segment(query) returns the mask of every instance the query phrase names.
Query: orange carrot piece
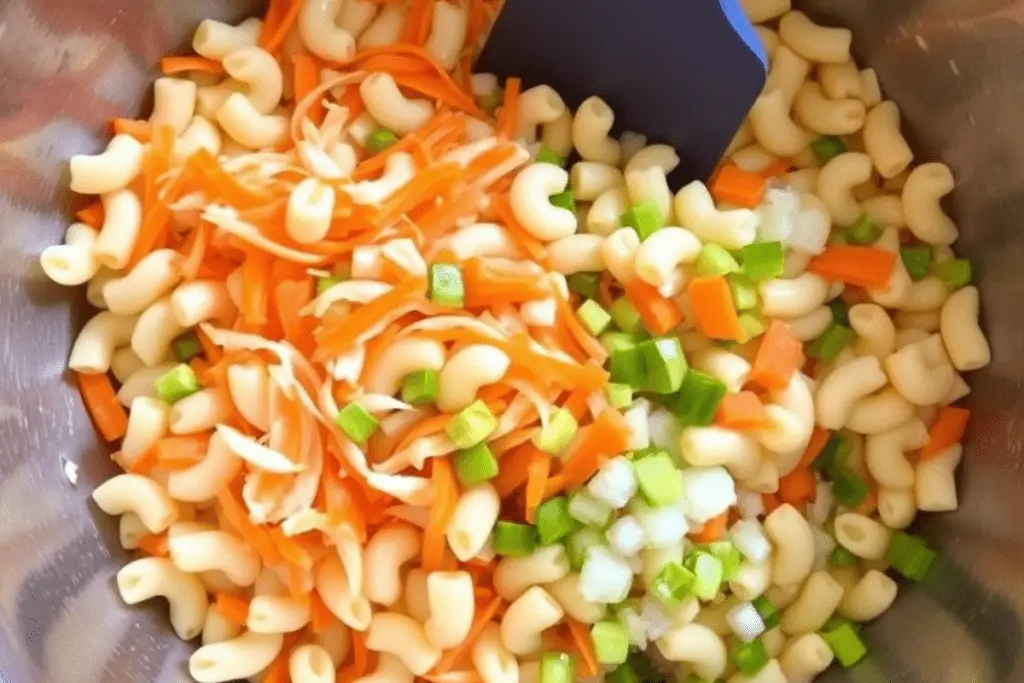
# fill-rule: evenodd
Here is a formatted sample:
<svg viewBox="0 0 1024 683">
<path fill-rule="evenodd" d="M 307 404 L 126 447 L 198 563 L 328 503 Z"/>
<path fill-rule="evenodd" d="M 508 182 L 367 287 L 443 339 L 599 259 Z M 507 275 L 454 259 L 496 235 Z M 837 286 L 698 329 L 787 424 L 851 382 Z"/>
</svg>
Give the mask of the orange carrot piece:
<svg viewBox="0 0 1024 683">
<path fill-rule="evenodd" d="M 140 455 L 127 467 L 127 471 L 131 473 L 148 475 L 151 471 L 158 463 L 157 451 L 156 447 L 151 447 Z"/>
<path fill-rule="evenodd" d="M 529 443 L 525 443 L 520 446 L 512 449 L 501 455 L 498 475 L 492 482 L 500 498 L 504 499 L 510 496 L 513 492 L 527 481 L 529 464 L 536 449 Z"/>
<path fill-rule="evenodd" d="M 310 355 L 313 350 L 313 331 L 318 323 L 316 317 L 299 315 L 299 311 L 315 297 L 315 285 L 311 277 L 303 280 L 285 280 L 275 285 L 274 296 L 277 312 L 285 339 L 305 355 Z"/>
<path fill-rule="evenodd" d="M 310 628 L 314 634 L 322 633 L 331 627 L 336 619 L 333 614 L 327 607 L 318 592 L 314 591 L 309 594 L 310 602 Z"/>
<path fill-rule="evenodd" d="M 473 644 L 497 613 L 502 604 L 501 597 L 494 597 L 482 610 L 478 610 L 470 630 L 464 641 L 447 651 L 431 672 L 433 674 L 442 674 L 448 672 L 462 656 Z"/>
<path fill-rule="evenodd" d="M 249 603 L 243 599 L 229 593 L 217 592 L 215 599 L 215 603 L 218 610 L 225 619 L 237 625 L 244 626 L 247 624 L 249 608 Z"/>
<path fill-rule="evenodd" d="M 316 335 L 317 345 L 324 354 L 339 354 L 347 350 L 357 337 L 373 327 L 383 317 L 395 309 L 407 304 L 410 300 L 423 296 L 426 291 L 426 280 L 422 278 L 411 278 L 397 285 L 394 289 L 371 302 L 358 308 L 346 317 L 329 325 L 325 323 Z"/>
<path fill-rule="evenodd" d="M 762 494 L 762 501 L 766 514 L 770 514 L 782 504 L 778 497 L 774 494 Z"/>
<path fill-rule="evenodd" d="M 550 292 L 535 275 L 503 273 L 488 265 L 480 258 L 471 258 L 463 264 L 462 273 L 465 290 L 465 305 L 470 308 L 516 304 L 543 299 L 550 296 Z"/>
<path fill-rule="evenodd" d="M 721 539 L 725 534 L 729 513 L 727 511 L 707 521 L 701 529 L 695 532 L 688 534 L 689 538 L 696 543 L 710 543 Z"/>
<path fill-rule="evenodd" d="M 445 531 L 459 496 L 455 475 L 450 461 L 445 456 L 432 459 L 432 471 L 431 478 L 435 488 L 435 497 L 430 509 L 428 525 L 424 532 L 421 557 L 421 565 L 424 570 L 431 571 L 439 569 L 443 561 L 446 544 Z"/>
<path fill-rule="evenodd" d="M 260 38 L 260 46 L 270 52 L 277 52 L 298 16 L 303 3 L 296 0 L 271 0 L 264 22 L 264 26 Z"/>
<path fill-rule="evenodd" d="M 281 651 L 266 670 L 266 674 L 261 683 L 291 683 L 291 680 L 288 669 L 288 660 L 290 653 L 290 648 L 282 647 Z"/>
<path fill-rule="evenodd" d="M 197 71 L 209 73 L 217 75 L 224 75 L 225 71 L 222 62 L 197 56 L 170 56 L 160 59 L 160 65 L 161 71 L 166 75 L 171 75 L 183 72 L 193 71 Z"/>
<path fill-rule="evenodd" d="M 665 334 L 680 324 L 683 320 L 683 312 L 674 300 L 664 298 L 655 287 L 637 278 L 634 278 L 624 284 L 626 298 L 630 301 L 640 314 L 645 327 L 651 333 L 657 335 Z"/>
<path fill-rule="evenodd" d="M 148 534 L 139 539 L 138 544 L 139 549 L 150 556 L 157 557 L 166 557 L 168 554 L 168 541 L 166 533 L 156 535 Z"/>
<path fill-rule="evenodd" d="M 243 285 L 241 313 L 243 319 L 247 324 L 261 326 L 268 322 L 269 290 L 269 281 L 271 262 L 271 256 L 265 252 L 253 248 L 246 250 L 246 258 L 242 265 Z"/>
<path fill-rule="evenodd" d="M 893 253 L 877 247 L 833 244 L 828 246 L 823 253 L 812 258 L 807 267 L 807 271 L 817 274 L 829 280 L 837 281 L 870 289 L 887 289 L 897 258 Z"/>
<path fill-rule="evenodd" d="M 729 429 L 740 430 L 749 430 L 765 428 L 771 426 L 760 398 L 752 391 L 743 391 L 735 394 L 727 394 L 722 400 L 716 412 L 715 420 L 716 424 Z"/>
<path fill-rule="evenodd" d="M 446 163 L 436 165 L 421 172 L 384 202 L 373 222 L 380 228 L 386 228 L 398 221 L 401 216 L 425 201 L 433 200 L 461 176 L 462 168 L 458 163 Z"/>
<path fill-rule="evenodd" d="M 170 436 L 162 438 L 154 447 L 157 461 L 160 466 L 175 469 L 190 467 L 204 458 L 208 448 L 209 438 L 208 434 L 196 434 L 184 436 Z"/>
<path fill-rule="evenodd" d="M 293 89 L 295 102 L 299 103 L 320 84 L 320 61 L 311 55 L 301 54 L 293 54 L 291 58 L 294 71 Z M 318 97 L 308 109 L 307 116 L 312 122 L 318 125 L 322 123 L 325 113 L 322 97 Z"/>
<path fill-rule="evenodd" d="M 520 98 L 522 85 L 521 79 L 513 77 L 506 80 L 503 104 L 499 113 L 497 123 L 497 134 L 500 138 L 510 139 L 515 132 L 515 128 L 517 124 Z"/>
<path fill-rule="evenodd" d="M 587 677 L 596 676 L 599 670 L 598 663 L 589 628 L 585 625 L 567 616 L 565 619 L 568 630 L 578 652 L 581 666 L 579 672 L 583 676 Z"/>
<path fill-rule="evenodd" d="M 746 171 L 733 164 L 727 164 L 717 172 L 711 184 L 710 191 L 716 202 L 723 202 L 747 208 L 755 208 L 762 203 L 767 183 L 766 177 L 757 173 Z"/>
<path fill-rule="evenodd" d="M 551 467 L 551 456 L 531 445 L 530 458 L 527 467 L 527 478 L 525 496 L 525 517 L 530 524 L 534 523 L 537 509 L 543 501 Z"/>
<path fill-rule="evenodd" d="M 102 226 L 105 217 L 105 213 L 101 201 L 95 200 L 87 206 L 76 213 L 76 218 L 81 222 L 86 224 L 95 229 L 99 230 Z"/>
<path fill-rule="evenodd" d="M 788 158 L 780 158 L 775 160 L 762 170 L 759 174 L 765 178 L 772 178 L 777 177 L 789 172 L 793 168 L 792 160 Z"/>
<path fill-rule="evenodd" d="M 807 446 L 798 463 L 797 468 L 809 468 L 816 459 L 827 444 L 830 438 L 830 432 L 820 427 L 815 427 Z"/>
<path fill-rule="evenodd" d="M 726 340 L 740 340 L 744 335 L 733 301 L 728 281 L 723 276 L 710 276 L 691 279 L 687 289 L 690 299 L 691 308 L 698 328 L 704 335 L 713 339 Z"/>
<path fill-rule="evenodd" d="M 474 116 L 481 115 L 480 111 L 472 97 L 463 92 L 445 73 L 443 79 L 430 74 L 415 73 L 394 73 L 392 75 L 397 84 L 403 88 L 416 91 L 433 99 L 443 102 L 458 110 Z"/>
<path fill-rule="evenodd" d="M 615 409 L 607 409 L 600 413 L 592 424 L 580 430 L 580 434 L 565 460 L 560 475 L 565 479 L 561 490 L 572 490 L 584 484 L 597 470 L 605 459 L 619 454 L 627 450 L 630 430 L 622 414 Z"/>
<path fill-rule="evenodd" d="M 808 467 L 798 467 L 788 474 L 781 477 L 779 481 L 779 487 L 776 494 L 781 502 L 796 506 L 813 500 L 816 496 L 816 489 L 817 481 L 813 473 Z"/>
<path fill-rule="evenodd" d="M 802 344 L 787 324 L 777 320 L 773 320 L 764 336 L 755 358 L 748 380 L 767 389 L 780 390 L 787 386 L 794 372 L 803 365 L 804 359 Z"/>
<path fill-rule="evenodd" d="M 109 378 L 106 373 L 93 374 L 75 373 L 79 390 L 86 409 L 100 435 L 109 442 L 122 438 L 125 434 L 128 422 L 127 413 L 122 405 L 117 401 L 116 392 Z"/>
<path fill-rule="evenodd" d="M 433 10 L 434 0 L 413 0 L 411 7 L 408 12 L 404 29 L 401 38 L 402 42 L 418 45 L 423 45 L 429 34 Z"/>
<path fill-rule="evenodd" d="M 929 443 L 921 449 L 918 456 L 919 461 L 925 461 L 933 459 L 944 452 L 948 447 L 961 441 L 964 437 L 970 416 L 970 410 L 953 406 L 944 406 L 939 411 L 935 421 L 929 429 Z"/>
<path fill-rule="evenodd" d="M 256 525 L 250 521 L 248 510 L 241 498 L 240 485 L 236 491 L 233 486 L 228 486 L 218 492 L 217 498 L 224 520 L 240 535 L 265 559 L 280 562 L 282 558 L 272 540 L 263 528 Z"/>
<path fill-rule="evenodd" d="M 153 126 L 147 121 L 122 118 L 115 118 L 112 122 L 112 126 L 114 134 L 128 134 L 135 138 L 140 142 L 149 142 L 153 134 Z"/>
</svg>

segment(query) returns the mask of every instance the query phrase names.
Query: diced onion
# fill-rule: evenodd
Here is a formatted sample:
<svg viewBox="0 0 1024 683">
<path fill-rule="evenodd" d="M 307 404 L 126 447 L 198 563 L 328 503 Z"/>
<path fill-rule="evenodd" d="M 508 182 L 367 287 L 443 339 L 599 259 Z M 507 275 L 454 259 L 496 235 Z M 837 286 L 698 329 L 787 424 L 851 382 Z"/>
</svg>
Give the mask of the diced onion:
<svg viewBox="0 0 1024 683">
<path fill-rule="evenodd" d="M 642 600 L 640 617 L 645 626 L 646 634 L 647 638 L 652 641 L 660 638 L 668 632 L 672 626 L 672 618 L 664 611 L 659 603 L 649 597 L 646 597 Z"/>
<path fill-rule="evenodd" d="M 687 517 L 697 524 L 702 524 L 724 512 L 736 502 L 735 482 L 726 470 L 720 466 L 712 467 L 691 467 L 680 472 L 683 484 L 684 496 L 689 506 Z"/>
<path fill-rule="evenodd" d="M 587 488 L 592 495 L 608 504 L 614 509 L 622 509 L 637 492 L 637 484 L 634 471 L 628 460 L 620 456 L 606 462 L 588 483 Z"/>
<path fill-rule="evenodd" d="M 755 519 L 764 514 L 765 510 L 762 494 L 756 491 L 744 490 L 739 490 L 737 493 L 737 508 L 742 519 Z"/>
<path fill-rule="evenodd" d="M 629 430 L 629 436 L 627 440 L 627 450 L 641 450 L 647 448 L 650 444 L 648 421 L 650 413 L 650 403 L 643 399 L 639 399 L 627 410 L 623 414 Z"/>
<path fill-rule="evenodd" d="M 777 241 L 787 244 L 794 229 L 794 219 L 800 207 L 800 200 L 799 195 L 792 191 L 779 189 L 768 189 L 765 194 L 765 201 L 757 211 L 760 218 L 760 225 L 758 229 L 758 237 L 760 241 Z"/>
<path fill-rule="evenodd" d="M 614 522 L 605 535 L 612 548 L 620 555 L 624 557 L 631 557 L 637 554 L 644 546 L 647 540 L 645 530 L 634 516 L 625 515 Z"/>
<path fill-rule="evenodd" d="M 835 501 L 832 492 L 832 486 L 829 482 L 819 481 L 816 488 L 816 495 L 813 502 L 809 503 L 807 509 L 807 519 L 813 525 L 820 526 L 824 526 L 830 515 L 834 506 Z"/>
<path fill-rule="evenodd" d="M 580 574 L 579 587 L 580 594 L 586 601 L 610 604 L 616 604 L 627 598 L 633 581 L 633 573 L 627 561 L 602 546 L 595 546 L 588 553 Z"/>
<path fill-rule="evenodd" d="M 663 408 L 658 408 L 652 411 L 648 419 L 648 432 L 651 445 L 659 449 L 664 450 L 673 455 L 679 455 L 679 438 L 682 430 L 678 421 L 672 413 Z"/>
<path fill-rule="evenodd" d="M 733 632 L 744 642 L 749 642 L 755 639 L 765 631 L 765 625 L 763 619 L 751 602 L 746 602 L 735 606 L 726 613 L 726 621 Z"/>
<path fill-rule="evenodd" d="M 631 607 L 626 607 L 618 611 L 618 617 L 620 621 L 626 628 L 629 634 L 630 645 L 639 650 L 645 649 L 648 643 L 647 632 L 647 626 L 637 611 Z"/>
<path fill-rule="evenodd" d="M 759 563 L 765 560 L 771 552 L 771 544 L 766 536 L 760 523 L 755 520 L 741 520 L 734 525 L 730 532 L 731 539 L 739 551 L 748 559 L 755 563 Z"/>
<path fill-rule="evenodd" d="M 797 212 L 793 222 L 793 229 L 789 239 L 789 246 L 795 251 L 806 254 L 813 255 L 822 253 L 825 249 L 829 235 L 830 229 L 828 217 L 815 207 Z"/>
<path fill-rule="evenodd" d="M 683 508 L 678 505 L 672 505 L 661 508 L 652 508 L 639 499 L 635 499 L 630 506 L 631 511 L 646 533 L 648 547 L 668 547 L 677 543 L 685 536 L 689 529 Z"/>
</svg>

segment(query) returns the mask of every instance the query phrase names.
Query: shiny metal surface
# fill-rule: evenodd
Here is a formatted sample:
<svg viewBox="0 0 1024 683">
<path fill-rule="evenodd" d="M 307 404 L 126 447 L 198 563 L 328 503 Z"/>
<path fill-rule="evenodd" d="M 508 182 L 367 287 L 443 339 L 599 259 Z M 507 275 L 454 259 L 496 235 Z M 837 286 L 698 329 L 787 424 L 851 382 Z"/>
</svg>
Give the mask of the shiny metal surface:
<svg viewBox="0 0 1024 683">
<path fill-rule="evenodd" d="M 239 0 L 0 0 L 0 558 L 0 681 L 15 683 L 167 683 L 189 680 L 183 667 L 188 649 L 169 633 L 163 605 L 129 610 L 118 601 L 111 577 L 127 556 L 118 550 L 115 525 L 86 503 L 88 492 L 113 470 L 63 372 L 70 343 L 86 315 L 84 300 L 46 281 L 36 262 L 42 248 L 60 239 L 74 203 L 66 188 L 66 160 L 72 153 L 99 149 L 108 118 L 138 112 L 156 59 L 184 42 L 200 17 L 239 18 L 261 3 Z M 859 60 L 878 69 L 885 92 L 901 105 L 921 159 L 944 159 L 960 181 L 954 208 L 963 233 L 959 249 L 975 261 L 994 358 L 993 366 L 974 376 L 970 403 L 975 413 L 963 470 L 962 509 L 955 514 L 927 517 L 922 528 L 945 551 L 942 572 L 935 580 L 903 591 L 892 612 L 866 630 L 873 656 L 849 672 L 832 671 L 824 680 L 864 683 L 1020 683 L 1024 678 L 1022 619 L 1024 605 L 1024 477 L 1020 470 L 1024 416 L 1024 366 L 1018 352 L 1024 345 L 1024 230 L 1024 137 L 1019 132 L 1024 102 L 1024 3 L 1014 0 L 821 0 L 802 4 L 816 17 L 853 27 Z M 78 464 L 77 484 L 66 474 L 66 463 Z"/>
</svg>

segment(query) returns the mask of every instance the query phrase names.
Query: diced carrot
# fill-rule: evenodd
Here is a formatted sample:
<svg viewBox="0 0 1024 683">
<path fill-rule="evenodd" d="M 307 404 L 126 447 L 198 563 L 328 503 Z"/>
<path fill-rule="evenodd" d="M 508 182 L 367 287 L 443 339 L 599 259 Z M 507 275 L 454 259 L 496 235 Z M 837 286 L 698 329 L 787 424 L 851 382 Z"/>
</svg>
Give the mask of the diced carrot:
<svg viewBox="0 0 1024 683">
<path fill-rule="evenodd" d="M 153 126 L 147 121 L 122 118 L 115 118 L 112 122 L 112 126 L 114 134 L 125 134 L 130 135 L 139 141 L 145 143 L 151 140 L 153 132 Z"/>
<path fill-rule="evenodd" d="M 527 481 L 529 464 L 536 449 L 531 443 L 525 443 L 520 446 L 510 450 L 501 456 L 498 476 L 492 482 L 500 498 L 504 499 L 509 497 L 512 493 Z"/>
<path fill-rule="evenodd" d="M 781 390 L 787 386 L 794 372 L 803 365 L 804 358 L 802 344 L 787 324 L 774 319 L 763 337 L 748 378 L 750 382 L 771 390 Z"/>
<path fill-rule="evenodd" d="M 759 174 L 766 178 L 772 178 L 780 176 L 789 172 L 793 168 L 792 160 L 788 158 L 780 158 L 775 160 L 762 170 Z"/>
<path fill-rule="evenodd" d="M 79 221 L 88 225 L 98 230 L 102 227 L 104 220 L 105 214 L 101 200 L 95 200 L 87 206 L 76 213 L 76 217 Z"/>
<path fill-rule="evenodd" d="M 886 289 L 896 264 L 896 255 L 879 247 L 833 244 L 828 246 L 823 253 L 812 258 L 807 267 L 807 271 L 817 274 L 829 280 L 838 281 L 871 289 Z"/>
<path fill-rule="evenodd" d="M 728 281 L 723 276 L 710 276 L 691 279 L 687 289 L 690 299 L 691 308 L 698 328 L 704 335 L 713 339 L 728 340 L 740 340 L 744 334 L 733 301 Z"/>
<path fill-rule="evenodd" d="M 294 71 L 293 85 L 295 102 L 299 103 L 320 84 L 320 62 L 315 56 L 304 54 L 294 54 L 290 57 Z M 323 122 L 325 111 L 322 98 L 318 97 L 308 109 L 307 116 L 313 123 L 318 125 Z"/>
<path fill-rule="evenodd" d="M 762 501 L 766 514 L 769 514 L 782 505 L 777 495 L 765 493 L 767 494 L 762 494 Z"/>
<path fill-rule="evenodd" d="M 248 619 L 249 603 L 241 598 L 229 593 L 216 592 L 215 602 L 217 609 L 224 618 L 233 623 L 240 626 L 246 626 Z"/>
<path fill-rule="evenodd" d="M 86 409 L 100 435 L 108 442 L 122 438 L 126 433 L 128 418 L 125 409 L 117 399 L 115 390 L 109 378 L 105 373 L 93 374 L 88 374 L 77 372 L 76 377 L 78 386 Z"/>
<path fill-rule="evenodd" d="M 782 503 L 786 503 L 796 506 L 809 501 L 813 501 L 816 495 L 816 489 L 817 481 L 813 473 L 809 468 L 798 466 L 795 470 L 780 478 L 777 496 Z"/>
<path fill-rule="evenodd" d="M 561 490 L 573 490 L 583 485 L 597 470 L 606 459 L 626 451 L 629 440 L 630 429 L 621 413 L 613 409 L 606 409 L 598 415 L 592 424 L 581 429 L 579 435 L 565 460 L 560 474 L 564 481 Z"/>
<path fill-rule="evenodd" d="M 265 252 L 254 248 L 246 250 L 246 258 L 242 265 L 242 304 L 240 308 L 244 321 L 250 325 L 262 326 L 268 322 L 268 316 L 271 256 Z"/>
<path fill-rule="evenodd" d="M 939 410 L 935 421 L 929 429 L 929 443 L 919 451 L 918 457 L 919 461 L 925 461 L 933 459 L 941 454 L 949 447 L 961 441 L 964 437 L 970 416 L 970 410 L 953 406 L 944 406 Z"/>
<path fill-rule="evenodd" d="M 695 543 L 710 543 L 721 539 L 725 533 L 729 515 L 727 511 L 707 521 L 700 530 L 691 533 L 687 536 Z"/>
<path fill-rule="evenodd" d="M 195 56 L 169 56 L 161 59 L 160 64 L 161 71 L 167 75 L 171 75 L 183 72 L 194 71 L 199 71 L 219 75 L 224 75 L 225 71 L 221 61 Z"/>
<path fill-rule="evenodd" d="M 596 676 L 600 671 L 589 628 L 585 625 L 566 615 L 565 620 L 567 628 L 579 654 L 580 664 L 579 674 L 586 677 Z"/>
<path fill-rule="evenodd" d="M 827 444 L 831 436 L 830 432 L 820 427 L 815 427 L 807 446 L 798 463 L 797 467 L 802 468 L 809 468 L 816 459 Z"/>
<path fill-rule="evenodd" d="M 767 183 L 766 178 L 760 174 L 746 171 L 733 164 L 726 164 L 716 173 L 711 185 L 710 191 L 716 202 L 722 202 L 748 208 L 755 208 L 762 203 Z"/>
<path fill-rule="evenodd" d="M 322 633 L 330 628 L 334 623 L 336 619 L 332 612 L 327 607 L 318 592 L 314 591 L 309 594 L 310 602 L 310 629 L 315 634 Z"/>
<path fill-rule="evenodd" d="M 148 534 L 139 539 L 138 544 L 139 549 L 146 553 L 147 555 L 155 557 L 166 557 L 168 554 L 168 541 L 166 533 L 156 535 L 152 534 Z"/>
<path fill-rule="evenodd" d="M 550 296 L 550 291 L 536 275 L 501 272 L 486 263 L 483 259 L 471 258 L 463 263 L 462 273 L 465 290 L 465 306 L 472 308 L 516 304 L 543 299 Z"/>
<path fill-rule="evenodd" d="M 470 630 L 466 638 L 459 644 L 447 651 L 432 671 L 433 674 L 443 674 L 449 671 L 474 643 L 485 628 L 495 616 L 502 605 L 501 597 L 495 597 L 482 609 L 477 612 Z"/>
<path fill-rule="evenodd" d="M 546 487 L 551 467 L 551 456 L 539 450 L 531 444 L 530 458 L 527 467 L 527 477 L 525 497 L 525 518 L 530 523 L 534 523 L 537 509 L 543 501 Z"/>
<path fill-rule="evenodd" d="M 624 284 L 626 298 L 630 301 L 640 314 L 645 327 L 650 333 L 658 335 L 665 334 L 683 322 L 683 314 L 678 304 L 673 300 L 665 298 L 658 292 L 657 288 L 637 278 L 633 278 Z"/>
<path fill-rule="evenodd" d="M 503 104 L 498 115 L 497 126 L 497 135 L 504 139 L 509 139 L 514 135 L 519 113 L 519 102 L 522 85 L 521 79 L 513 77 L 506 80 Z"/>
<path fill-rule="evenodd" d="M 749 430 L 760 429 L 770 426 L 770 422 L 765 411 L 764 406 L 759 397 L 751 391 L 744 391 L 734 394 L 727 394 L 722 400 L 716 412 L 715 423 L 726 428 L 738 430 Z"/>
<path fill-rule="evenodd" d="M 445 531 L 459 497 L 459 493 L 452 465 L 445 456 L 432 459 L 432 473 L 431 478 L 435 488 L 435 497 L 431 505 L 428 525 L 424 532 L 421 559 L 421 565 L 424 570 L 430 571 L 439 569 L 442 563 L 446 544 Z"/>
</svg>

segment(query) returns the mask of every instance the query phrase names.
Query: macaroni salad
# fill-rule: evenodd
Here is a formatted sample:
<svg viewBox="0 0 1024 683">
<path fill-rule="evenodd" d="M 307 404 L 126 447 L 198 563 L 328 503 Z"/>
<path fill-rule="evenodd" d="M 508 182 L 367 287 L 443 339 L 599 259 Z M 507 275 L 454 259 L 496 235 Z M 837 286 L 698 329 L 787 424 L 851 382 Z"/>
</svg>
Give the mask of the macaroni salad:
<svg viewBox="0 0 1024 683">
<path fill-rule="evenodd" d="M 204 20 L 193 35 L 195 55 L 166 57 L 148 120 L 117 119 L 105 151 L 71 158 L 71 188 L 91 198 L 60 244 L 42 252 L 42 269 L 58 284 L 85 285 L 96 312 L 78 336 L 68 362 L 91 416 L 124 472 L 94 489 L 95 504 L 120 520 L 120 543 L 136 557 L 116 574 L 119 593 L 128 604 L 164 597 L 176 635 L 201 641 L 188 666 L 198 683 L 248 679 L 270 683 L 489 683 L 652 682 L 807 683 L 834 662 L 851 667 L 867 654 L 860 627 L 886 611 L 897 596 L 896 577 L 925 580 L 937 554 L 908 529 L 919 511 L 956 510 L 955 474 L 969 412 L 955 404 L 970 391 L 962 375 L 990 362 L 969 262 L 953 255 L 957 229 L 939 202 L 955 186 L 948 166 L 915 161 L 900 129 L 900 108 L 882 97 L 876 74 L 853 63 L 848 29 L 819 26 L 784 0 L 744 0 L 772 60 L 767 85 L 712 179 L 671 190 L 667 177 L 680 161 L 674 150 L 631 131 L 612 137 L 615 113 L 599 96 L 571 109 L 554 89 L 470 72 L 471 59 L 498 7 L 492 0 L 271 0 L 267 16 L 233 25 Z"/>
</svg>

